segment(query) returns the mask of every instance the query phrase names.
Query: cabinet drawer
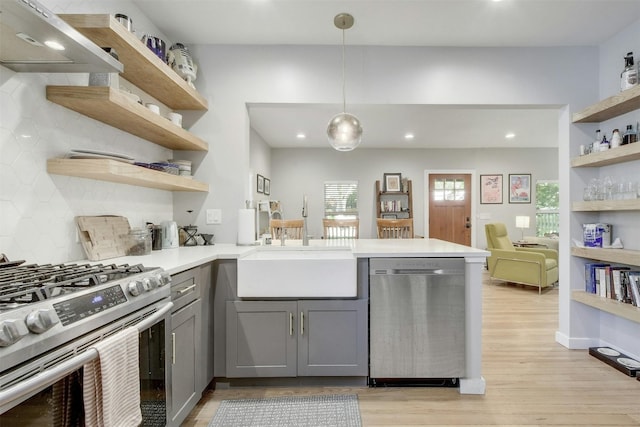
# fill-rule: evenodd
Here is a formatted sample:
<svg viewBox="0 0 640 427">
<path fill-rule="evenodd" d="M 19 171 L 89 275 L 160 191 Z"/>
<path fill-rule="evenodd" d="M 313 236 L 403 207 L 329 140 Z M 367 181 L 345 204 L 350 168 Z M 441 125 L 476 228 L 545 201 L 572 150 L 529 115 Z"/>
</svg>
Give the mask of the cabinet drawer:
<svg viewBox="0 0 640 427">
<path fill-rule="evenodd" d="M 197 268 L 185 271 L 172 276 L 171 293 L 172 302 L 174 303 L 173 312 L 177 311 L 188 304 L 200 298 L 201 292 L 201 283 L 200 270 Z"/>
</svg>

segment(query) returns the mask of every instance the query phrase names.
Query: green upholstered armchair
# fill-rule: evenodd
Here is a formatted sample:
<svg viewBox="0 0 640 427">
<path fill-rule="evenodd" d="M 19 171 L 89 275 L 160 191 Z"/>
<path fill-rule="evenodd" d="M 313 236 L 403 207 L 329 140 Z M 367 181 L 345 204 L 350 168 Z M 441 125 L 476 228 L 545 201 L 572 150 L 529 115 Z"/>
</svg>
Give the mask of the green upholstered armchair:
<svg viewBox="0 0 640 427">
<path fill-rule="evenodd" d="M 550 249 L 526 248 L 515 248 L 507 233 L 506 226 L 502 223 L 485 224 L 485 229 L 488 249 L 492 253 L 488 260 L 488 268 L 491 279 L 495 279 L 539 287 L 539 294 L 543 287 L 551 286 L 559 280 L 558 260 L 558 254 L 556 250 Z"/>
</svg>

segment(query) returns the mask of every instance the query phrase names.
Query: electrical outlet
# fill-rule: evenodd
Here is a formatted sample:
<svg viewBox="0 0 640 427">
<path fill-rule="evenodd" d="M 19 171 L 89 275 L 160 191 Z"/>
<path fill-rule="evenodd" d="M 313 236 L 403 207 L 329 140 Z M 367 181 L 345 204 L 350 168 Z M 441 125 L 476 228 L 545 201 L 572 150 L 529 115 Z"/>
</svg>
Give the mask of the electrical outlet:
<svg viewBox="0 0 640 427">
<path fill-rule="evenodd" d="M 221 209 L 207 209 L 206 212 L 206 224 L 221 224 L 222 220 L 221 215 Z"/>
</svg>

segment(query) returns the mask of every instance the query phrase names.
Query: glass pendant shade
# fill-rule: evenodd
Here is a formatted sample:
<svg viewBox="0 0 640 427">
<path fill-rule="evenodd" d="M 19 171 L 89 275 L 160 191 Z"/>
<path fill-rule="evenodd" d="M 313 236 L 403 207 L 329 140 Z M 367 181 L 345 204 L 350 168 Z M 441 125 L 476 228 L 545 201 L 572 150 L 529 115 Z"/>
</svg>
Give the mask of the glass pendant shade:
<svg viewBox="0 0 640 427">
<path fill-rule="evenodd" d="M 362 127 L 358 118 L 351 114 L 344 112 L 333 117 L 328 124 L 327 133 L 328 139 L 333 148 L 339 151 L 350 151 L 354 149 L 360 144 L 363 131 Z"/>
</svg>

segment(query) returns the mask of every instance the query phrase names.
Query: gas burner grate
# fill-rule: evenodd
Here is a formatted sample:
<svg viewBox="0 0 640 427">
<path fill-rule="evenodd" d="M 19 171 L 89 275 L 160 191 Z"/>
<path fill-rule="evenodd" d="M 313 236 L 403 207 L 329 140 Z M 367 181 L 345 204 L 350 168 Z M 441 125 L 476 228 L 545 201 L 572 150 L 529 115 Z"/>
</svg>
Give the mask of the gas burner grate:
<svg viewBox="0 0 640 427">
<path fill-rule="evenodd" d="M 121 265 L 113 264 L 48 264 L 42 265 L 30 264 L 0 269 L 0 310 L 13 308 L 17 305 L 27 304 L 53 298 L 87 288 L 93 287 L 111 281 L 120 279 L 149 270 L 141 264 L 133 265 L 125 264 Z"/>
</svg>

